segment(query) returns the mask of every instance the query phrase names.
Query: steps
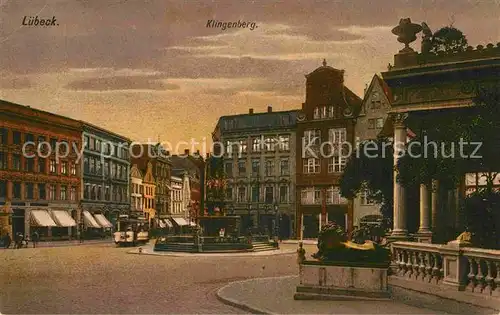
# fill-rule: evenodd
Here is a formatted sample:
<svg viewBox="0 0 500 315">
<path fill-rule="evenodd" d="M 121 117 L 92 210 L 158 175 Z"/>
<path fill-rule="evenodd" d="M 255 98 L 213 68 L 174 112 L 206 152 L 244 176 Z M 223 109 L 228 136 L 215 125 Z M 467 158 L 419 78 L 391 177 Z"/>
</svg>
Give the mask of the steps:
<svg viewBox="0 0 500 315">
<path fill-rule="evenodd" d="M 191 253 L 197 252 L 194 245 L 193 244 L 185 243 L 170 243 L 166 244 L 159 244 L 155 246 L 154 250 L 157 251 L 182 252 L 186 252 Z"/>
<path fill-rule="evenodd" d="M 261 242 L 252 242 L 253 252 L 257 252 L 266 251 L 275 250 L 279 249 L 273 244 L 275 243 Z"/>
</svg>

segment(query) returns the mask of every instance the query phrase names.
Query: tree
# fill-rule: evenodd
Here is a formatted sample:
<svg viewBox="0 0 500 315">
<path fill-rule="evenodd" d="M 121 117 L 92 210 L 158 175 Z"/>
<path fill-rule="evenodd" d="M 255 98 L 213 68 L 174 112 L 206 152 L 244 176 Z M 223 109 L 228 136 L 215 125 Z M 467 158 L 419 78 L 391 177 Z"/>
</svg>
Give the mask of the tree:
<svg viewBox="0 0 500 315">
<path fill-rule="evenodd" d="M 355 198 L 358 194 L 367 190 L 370 198 L 381 205 L 381 212 L 384 218 L 384 224 L 390 227 L 393 216 L 393 150 L 392 143 L 386 138 L 377 138 L 379 139 L 363 141 L 359 144 L 354 153 L 349 158 L 341 178 L 340 187 L 342 196 L 350 199 Z"/>
<path fill-rule="evenodd" d="M 443 52 L 449 54 L 465 51 L 468 46 L 468 42 L 465 35 L 459 30 L 451 26 L 447 26 L 440 29 L 434 33 L 432 37 L 431 42 L 430 52 L 436 54 Z"/>
</svg>

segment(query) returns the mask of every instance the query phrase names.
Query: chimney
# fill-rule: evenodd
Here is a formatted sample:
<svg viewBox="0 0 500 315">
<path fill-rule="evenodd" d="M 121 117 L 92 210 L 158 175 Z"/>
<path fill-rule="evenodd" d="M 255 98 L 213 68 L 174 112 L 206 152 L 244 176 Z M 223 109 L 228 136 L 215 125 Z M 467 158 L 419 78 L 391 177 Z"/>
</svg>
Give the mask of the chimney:
<svg viewBox="0 0 500 315">
<path fill-rule="evenodd" d="M 249 114 L 253 114 L 254 113 L 254 109 L 252 108 L 249 109 Z"/>
<path fill-rule="evenodd" d="M 272 107 L 270 104 L 267 108 L 267 112 L 270 113 L 272 112 Z"/>
<path fill-rule="evenodd" d="M 169 156 L 170 156 L 170 152 L 168 151 L 166 151 L 166 155 Z"/>
<path fill-rule="evenodd" d="M 184 152 L 185 155 L 189 155 L 189 149 L 185 149 Z"/>
</svg>

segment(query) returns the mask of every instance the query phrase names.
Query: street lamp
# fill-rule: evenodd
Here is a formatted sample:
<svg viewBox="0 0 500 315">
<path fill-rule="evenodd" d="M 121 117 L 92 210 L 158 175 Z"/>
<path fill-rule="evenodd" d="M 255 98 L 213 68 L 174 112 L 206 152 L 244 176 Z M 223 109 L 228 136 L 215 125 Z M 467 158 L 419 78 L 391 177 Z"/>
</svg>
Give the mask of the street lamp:
<svg viewBox="0 0 500 315">
<path fill-rule="evenodd" d="M 275 222 L 274 233 L 275 242 L 277 242 L 279 238 L 281 225 L 280 218 L 280 216 L 278 208 L 278 204 L 277 201 L 274 205 Z"/>
</svg>

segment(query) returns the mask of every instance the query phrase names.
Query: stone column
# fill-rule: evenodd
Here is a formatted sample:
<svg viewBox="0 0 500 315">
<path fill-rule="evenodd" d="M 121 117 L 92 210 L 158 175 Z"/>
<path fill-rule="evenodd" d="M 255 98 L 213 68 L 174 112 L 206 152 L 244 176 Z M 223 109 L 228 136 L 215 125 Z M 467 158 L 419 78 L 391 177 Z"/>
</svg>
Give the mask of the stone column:
<svg viewBox="0 0 500 315">
<path fill-rule="evenodd" d="M 430 229 L 430 217 L 431 213 L 430 212 L 430 192 L 429 187 L 425 184 L 420 184 L 420 224 L 418 232 L 418 240 L 421 242 L 430 242 L 431 240 L 432 233 Z"/>
<path fill-rule="evenodd" d="M 406 238 L 408 232 L 406 226 L 406 216 L 404 187 L 396 180 L 397 176 L 397 172 L 395 168 L 393 172 L 394 179 L 393 216 L 394 216 L 393 223 L 392 237 L 401 238 Z M 398 113 L 393 116 L 394 126 L 394 166 L 396 166 L 398 161 L 398 152 L 404 149 L 404 144 L 406 143 L 407 135 L 407 130 L 404 122 L 408 115 L 404 113 Z"/>
</svg>

